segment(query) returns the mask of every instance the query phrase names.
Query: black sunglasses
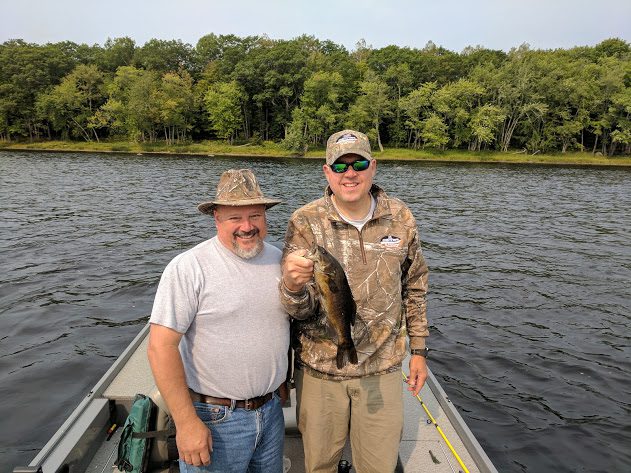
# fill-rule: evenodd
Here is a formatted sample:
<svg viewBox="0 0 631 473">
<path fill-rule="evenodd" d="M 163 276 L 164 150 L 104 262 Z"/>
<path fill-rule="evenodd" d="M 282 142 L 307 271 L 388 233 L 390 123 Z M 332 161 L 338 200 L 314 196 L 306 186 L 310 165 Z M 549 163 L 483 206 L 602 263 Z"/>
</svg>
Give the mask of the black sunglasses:
<svg viewBox="0 0 631 473">
<path fill-rule="evenodd" d="M 369 168 L 370 164 L 370 161 L 366 159 L 359 159 L 361 160 L 356 160 L 350 163 L 334 163 L 329 166 L 334 173 L 344 173 L 351 167 L 356 171 L 363 171 Z"/>
</svg>

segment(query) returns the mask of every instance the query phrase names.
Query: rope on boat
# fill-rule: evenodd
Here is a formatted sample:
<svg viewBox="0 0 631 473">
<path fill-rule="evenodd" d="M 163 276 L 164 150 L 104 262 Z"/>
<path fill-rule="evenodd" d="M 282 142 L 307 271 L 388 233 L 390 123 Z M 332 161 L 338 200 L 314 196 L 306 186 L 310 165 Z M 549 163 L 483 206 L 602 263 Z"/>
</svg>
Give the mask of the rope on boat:
<svg viewBox="0 0 631 473">
<path fill-rule="evenodd" d="M 447 438 L 443 431 L 437 423 L 427 407 L 421 398 L 420 395 L 416 395 L 416 397 L 425 411 L 427 415 L 432 423 L 436 428 L 440 434 L 454 456 L 462 468 L 465 473 L 470 473 L 462 460 L 455 450 L 450 442 Z M 402 377 L 407 384 L 408 378 L 402 369 Z"/>
</svg>

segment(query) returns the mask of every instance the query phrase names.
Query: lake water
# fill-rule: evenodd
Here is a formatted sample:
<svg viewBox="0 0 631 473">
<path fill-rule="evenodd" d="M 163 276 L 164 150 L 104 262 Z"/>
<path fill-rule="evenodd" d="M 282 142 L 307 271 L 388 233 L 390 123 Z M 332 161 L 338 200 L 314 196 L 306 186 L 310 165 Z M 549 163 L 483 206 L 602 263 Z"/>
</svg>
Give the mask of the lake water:
<svg viewBox="0 0 631 473">
<path fill-rule="evenodd" d="M 376 183 L 408 203 L 417 219 L 431 273 L 429 301 L 431 368 L 498 469 L 503 472 L 625 472 L 631 469 L 631 169 L 379 162 Z M 270 241 L 281 240 L 291 211 L 322 194 L 325 182 L 320 168 L 323 160 L 186 157 L 0 152 L 0 275 L 0 472 L 11 472 L 14 465 L 28 463 L 146 322 L 161 272 L 171 258 L 215 233 L 211 220 L 196 210 L 196 204 L 213 195 L 220 173 L 229 168 L 252 167 L 266 194 L 286 201 L 268 212 Z"/>
</svg>

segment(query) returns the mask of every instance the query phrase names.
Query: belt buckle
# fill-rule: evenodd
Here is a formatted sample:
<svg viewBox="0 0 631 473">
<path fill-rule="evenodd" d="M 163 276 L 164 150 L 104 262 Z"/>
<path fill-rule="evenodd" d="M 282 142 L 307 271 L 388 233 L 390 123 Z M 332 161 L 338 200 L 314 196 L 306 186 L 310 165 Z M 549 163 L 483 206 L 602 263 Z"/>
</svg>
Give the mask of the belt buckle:
<svg viewBox="0 0 631 473">
<path fill-rule="evenodd" d="M 250 410 L 251 410 L 252 401 L 251 399 L 248 399 L 244 400 L 244 409 L 249 411 Z"/>
</svg>

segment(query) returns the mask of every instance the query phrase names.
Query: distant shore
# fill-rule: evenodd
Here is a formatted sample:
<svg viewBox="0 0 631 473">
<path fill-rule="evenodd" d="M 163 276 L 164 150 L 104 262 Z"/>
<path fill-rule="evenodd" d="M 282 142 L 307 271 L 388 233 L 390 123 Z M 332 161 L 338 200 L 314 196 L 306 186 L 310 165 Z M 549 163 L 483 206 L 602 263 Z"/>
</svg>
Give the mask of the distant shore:
<svg viewBox="0 0 631 473">
<path fill-rule="evenodd" d="M 134 154 L 179 155 L 204 156 L 208 157 L 223 156 L 311 159 L 324 159 L 325 148 L 310 150 L 302 157 L 283 148 L 278 143 L 264 142 L 260 144 L 230 145 L 224 142 L 206 141 L 194 143 L 168 145 L 164 143 L 103 142 L 42 141 L 30 143 L 0 142 L 0 150 L 13 151 L 74 152 L 88 152 Z M 426 150 L 415 150 L 404 148 L 386 148 L 383 152 L 373 151 L 375 158 L 379 160 L 400 160 L 430 162 L 532 164 L 602 166 L 631 166 L 631 156 L 623 156 L 607 157 L 593 154 L 589 152 L 573 152 L 562 154 L 528 154 L 522 151 L 499 152 L 495 151 L 483 151 L 479 152 L 455 150 L 444 151 Z"/>
</svg>

